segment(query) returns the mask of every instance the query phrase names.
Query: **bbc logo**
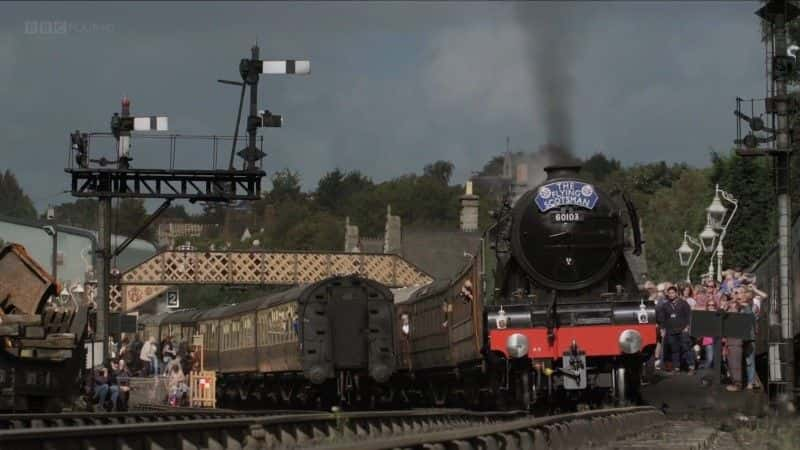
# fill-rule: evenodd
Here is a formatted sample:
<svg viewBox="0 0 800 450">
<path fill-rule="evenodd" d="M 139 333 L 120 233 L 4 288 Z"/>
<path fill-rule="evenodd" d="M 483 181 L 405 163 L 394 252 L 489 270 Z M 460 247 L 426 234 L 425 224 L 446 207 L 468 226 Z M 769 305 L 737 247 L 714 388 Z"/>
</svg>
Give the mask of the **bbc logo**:
<svg viewBox="0 0 800 450">
<path fill-rule="evenodd" d="M 25 29 L 25 34 L 59 35 L 68 34 L 68 25 L 67 21 L 27 21 L 24 23 Z"/>
<path fill-rule="evenodd" d="M 107 33 L 112 32 L 116 29 L 113 24 L 84 23 L 64 21 L 24 21 L 24 33 L 30 35 L 61 35 L 87 33 L 95 33 L 102 32 Z"/>
</svg>

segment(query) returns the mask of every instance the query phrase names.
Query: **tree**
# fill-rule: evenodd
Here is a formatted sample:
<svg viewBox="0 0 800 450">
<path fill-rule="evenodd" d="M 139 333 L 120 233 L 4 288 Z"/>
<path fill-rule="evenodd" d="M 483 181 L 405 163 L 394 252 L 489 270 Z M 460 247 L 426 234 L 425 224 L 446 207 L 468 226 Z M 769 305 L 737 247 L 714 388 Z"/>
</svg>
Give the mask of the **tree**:
<svg viewBox="0 0 800 450">
<path fill-rule="evenodd" d="M 597 182 L 601 182 L 607 178 L 610 175 L 621 170 L 621 162 L 613 158 L 609 159 L 602 153 L 596 153 L 583 162 L 581 172 Z"/>
<path fill-rule="evenodd" d="M 316 192 L 316 203 L 321 209 L 340 214 L 345 214 L 350 209 L 354 195 L 372 188 L 374 184 L 371 179 L 363 175 L 358 171 L 353 171 L 346 174 L 337 168 L 333 171 L 327 173 L 319 180 Z"/>
<path fill-rule="evenodd" d="M 685 278 L 685 269 L 679 265 L 677 255 L 675 251 L 682 241 L 684 231 L 688 231 L 695 239 L 705 224 L 705 209 L 713 194 L 706 171 L 697 169 L 686 170 L 670 187 L 660 189 L 649 196 L 648 200 L 637 203 L 643 225 L 649 276 L 661 280 L 681 280 Z M 709 262 L 701 256 L 695 267 L 695 275 L 701 273 L 703 262 Z"/>
<path fill-rule="evenodd" d="M 440 160 L 425 166 L 423 172 L 424 176 L 429 177 L 444 185 L 448 185 L 454 169 L 454 165 L 452 162 Z"/>
<path fill-rule="evenodd" d="M 97 219 L 98 204 L 97 200 L 91 199 L 84 198 L 78 199 L 74 202 L 69 202 L 54 206 L 54 212 L 56 220 L 59 223 L 91 230 L 97 229 L 98 224 Z M 46 219 L 44 213 L 40 219 Z"/>
<path fill-rule="evenodd" d="M 293 200 L 299 198 L 301 193 L 300 178 L 298 173 L 291 171 L 288 168 L 275 173 L 272 177 L 272 181 L 273 187 L 270 193 L 271 200 L 278 202 L 286 200 Z"/>
<path fill-rule="evenodd" d="M 484 165 L 480 172 L 480 175 L 485 176 L 501 176 L 503 173 L 503 169 L 505 161 L 505 157 L 502 155 L 498 155 L 493 157 Z"/>
<path fill-rule="evenodd" d="M 190 219 L 190 215 L 188 213 L 185 209 L 183 205 L 174 205 L 167 208 L 160 214 L 159 219 L 162 221 L 172 221 L 176 220 L 181 221 L 187 221 Z"/>
<path fill-rule="evenodd" d="M 774 242 L 777 234 L 776 217 L 776 205 L 772 183 L 770 161 L 763 158 L 753 159 L 742 158 L 732 151 L 727 155 L 712 154 L 711 182 L 734 196 L 738 201 L 739 206 L 727 232 L 724 244 L 724 266 L 729 267 L 747 267 L 763 254 Z M 731 206 L 723 201 L 727 208 Z"/>
<path fill-rule="evenodd" d="M 112 219 L 113 231 L 118 234 L 125 236 L 132 236 L 136 231 L 145 221 L 148 215 L 142 199 L 126 198 L 122 198 L 119 202 L 117 207 L 113 208 L 112 213 Z M 152 227 L 147 227 L 138 238 L 148 240 L 153 240 L 155 234 Z"/>
<path fill-rule="evenodd" d="M 7 169 L 4 174 L 0 173 L 0 214 L 25 219 L 36 219 L 36 210 L 30 198 L 24 192 L 20 186 L 14 174 Z"/>
</svg>

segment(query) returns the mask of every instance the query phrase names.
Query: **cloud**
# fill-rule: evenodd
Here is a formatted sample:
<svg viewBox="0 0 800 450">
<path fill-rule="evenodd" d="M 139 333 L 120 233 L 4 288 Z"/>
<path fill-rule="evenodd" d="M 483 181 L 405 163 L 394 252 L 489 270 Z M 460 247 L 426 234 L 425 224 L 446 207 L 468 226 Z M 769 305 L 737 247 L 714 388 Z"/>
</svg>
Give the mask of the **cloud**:
<svg viewBox="0 0 800 450">
<path fill-rule="evenodd" d="M 307 77 L 265 77 L 260 88 L 260 105 L 285 116 L 284 128 L 264 130 L 267 171 L 289 168 L 300 172 L 306 189 L 314 188 L 319 177 L 335 167 L 359 170 L 379 181 L 420 169 L 437 158 L 455 162 L 457 183 L 504 149 L 507 135 L 516 149 L 533 150 L 548 141 L 549 89 L 538 89 L 539 61 L 530 53 L 538 27 L 562 7 L 567 9 L 552 49 L 563 64 L 561 74 L 573 83 L 552 83 L 570 116 L 570 134 L 576 155 L 584 156 L 600 149 L 626 163 L 662 160 L 707 164 L 707 146 L 726 148 L 733 138 L 732 98 L 763 95 L 763 55 L 754 3 L 735 2 L 720 9 L 719 3 L 633 2 L 524 3 L 335 3 L 199 3 L 194 5 L 146 3 L 88 4 L 8 4 L 0 21 L 0 101 L 0 165 L 20 174 L 24 189 L 38 200 L 69 186 L 63 170 L 69 132 L 75 129 L 105 131 L 123 93 L 133 98 L 133 112 L 166 113 L 175 132 L 231 134 L 238 100 L 236 88 L 215 83 L 217 78 L 238 79 L 237 65 L 257 37 L 265 58 L 305 57 L 312 60 L 312 75 Z M 73 24 L 112 26 L 54 36 L 24 34 L 25 20 L 64 20 Z M 163 151 L 135 141 L 136 164 L 162 166 L 169 160 Z M 178 161 L 198 167 L 210 160 L 207 148 L 180 144 Z"/>
</svg>

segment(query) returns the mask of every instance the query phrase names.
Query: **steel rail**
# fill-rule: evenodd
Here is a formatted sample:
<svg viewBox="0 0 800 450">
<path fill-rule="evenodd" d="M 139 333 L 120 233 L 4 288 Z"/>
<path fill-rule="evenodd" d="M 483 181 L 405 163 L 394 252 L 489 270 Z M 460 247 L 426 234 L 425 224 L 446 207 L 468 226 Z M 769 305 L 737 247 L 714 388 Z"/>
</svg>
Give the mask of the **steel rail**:
<svg viewBox="0 0 800 450">
<path fill-rule="evenodd" d="M 162 410 L 158 409 L 141 411 L 111 412 L 81 412 L 47 413 L 0 414 L 0 431 L 6 430 L 32 428 L 65 427 L 99 425 L 141 423 L 171 421 L 242 417 L 271 416 L 278 415 L 316 413 L 318 411 L 280 410 L 240 411 L 221 409 L 181 408 L 166 408 Z"/>
<path fill-rule="evenodd" d="M 31 450 L 58 449 L 170 449 L 174 448 L 243 449 L 275 449 L 318 448 L 339 449 L 430 448 L 435 449 L 454 448 L 571 448 L 591 442 L 601 442 L 639 432 L 663 418 L 663 414 L 653 407 L 632 407 L 592 411 L 546 417 L 532 417 L 523 412 L 485 413 L 461 410 L 428 410 L 291 414 L 275 416 L 234 417 L 142 423 L 20 429 L 0 431 L 0 449 Z"/>
<path fill-rule="evenodd" d="M 400 436 L 377 440 L 364 440 L 357 443 L 358 450 L 398 449 L 423 447 L 436 450 L 448 448 L 468 449 L 475 448 L 502 448 L 507 450 L 520 448 L 578 448 L 590 442 L 602 442 L 637 432 L 648 425 L 663 420 L 663 413 L 652 407 L 627 407 L 566 414 L 544 417 L 534 417 L 486 425 L 476 428 L 460 429 Z M 318 445 L 313 447 L 333 450 L 354 448 L 354 441 L 322 445 Z"/>
<path fill-rule="evenodd" d="M 274 416 L 239 417 L 187 420 L 176 420 L 140 423 L 115 423 L 103 425 L 66 426 L 17 429 L 0 431 L 0 449 L 28 450 L 86 448 L 106 449 L 227 448 L 277 448 L 316 445 L 342 439 L 353 441 L 412 432 L 469 427 L 517 419 L 526 416 L 524 412 L 481 413 L 472 411 L 431 409 L 427 410 L 321 413 L 305 413 Z"/>
</svg>

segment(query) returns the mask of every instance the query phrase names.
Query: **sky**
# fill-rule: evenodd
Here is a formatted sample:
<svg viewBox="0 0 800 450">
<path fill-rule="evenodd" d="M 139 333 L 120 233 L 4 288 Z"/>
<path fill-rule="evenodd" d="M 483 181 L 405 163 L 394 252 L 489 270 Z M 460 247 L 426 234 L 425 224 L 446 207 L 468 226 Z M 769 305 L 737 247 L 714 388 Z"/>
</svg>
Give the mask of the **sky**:
<svg viewBox="0 0 800 450">
<path fill-rule="evenodd" d="M 509 136 L 512 150 L 529 151 L 549 142 L 568 146 L 578 157 L 602 152 L 627 164 L 661 161 L 708 165 L 710 149 L 727 150 L 735 137 L 734 99 L 765 96 L 764 49 L 756 16 L 757 2 L 617 2 L 447 2 L 439 3 L 405 2 L 226 2 L 0 3 L 0 169 L 13 171 L 40 211 L 49 203 L 71 202 L 66 165 L 70 131 L 106 131 L 123 95 L 130 97 L 132 114 L 165 114 L 174 133 L 233 134 L 239 89 L 215 82 L 219 79 L 239 80 L 238 64 L 257 40 L 263 59 L 311 59 L 310 76 L 263 76 L 259 88 L 259 107 L 284 115 L 283 128 L 262 130 L 267 174 L 286 168 L 299 172 L 305 189 L 313 190 L 319 177 L 333 169 L 358 170 L 378 181 L 421 170 L 424 165 L 440 159 L 455 163 L 454 183 L 461 183 L 493 156 L 503 152 Z M 210 168 L 213 160 L 210 143 L 180 142 L 175 163 L 184 168 Z M 168 147 L 133 139 L 134 168 L 166 167 L 169 163 Z M 92 151 L 110 151 L 113 141 L 98 141 Z"/>
</svg>

